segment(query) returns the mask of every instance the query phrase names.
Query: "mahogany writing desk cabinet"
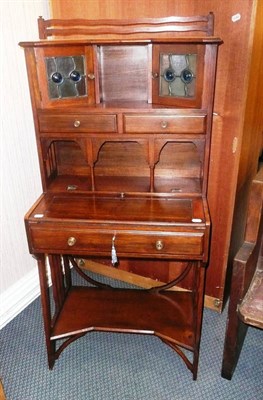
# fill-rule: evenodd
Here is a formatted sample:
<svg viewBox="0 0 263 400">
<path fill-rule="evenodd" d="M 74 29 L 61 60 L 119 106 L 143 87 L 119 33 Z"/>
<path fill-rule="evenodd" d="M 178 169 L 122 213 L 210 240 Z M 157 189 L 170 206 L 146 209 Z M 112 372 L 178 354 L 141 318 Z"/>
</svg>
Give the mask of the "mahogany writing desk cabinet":
<svg viewBox="0 0 263 400">
<path fill-rule="evenodd" d="M 43 194 L 26 215 L 25 220 L 30 251 L 38 261 L 45 332 L 49 365 L 50 369 L 63 349 L 73 341 L 92 330 L 131 333 L 154 334 L 175 350 L 182 358 L 196 380 L 202 317 L 205 268 L 209 251 L 210 223 L 206 197 L 217 50 L 220 40 L 212 36 L 213 14 L 201 17 L 173 17 L 162 19 L 120 21 L 50 20 L 39 19 L 40 41 L 19 43 L 25 49 L 43 188 Z M 163 285 L 148 289 L 119 289 L 96 281 L 80 268 L 78 260 L 81 256 L 110 260 L 115 267 L 120 267 L 123 259 L 143 260 L 150 264 L 169 259 L 175 262 L 173 277 Z M 46 265 L 47 257 L 50 265 L 54 308 L 50 303 Z M 73 285 L 71 275 L 72 268 L 83 278 L 83 286 Z M 57 339 L 64 339 L 63 345 L 56 347 Z M 185 356 L 184 349 L 192 351 L 192 357 Z"/>
</svg>

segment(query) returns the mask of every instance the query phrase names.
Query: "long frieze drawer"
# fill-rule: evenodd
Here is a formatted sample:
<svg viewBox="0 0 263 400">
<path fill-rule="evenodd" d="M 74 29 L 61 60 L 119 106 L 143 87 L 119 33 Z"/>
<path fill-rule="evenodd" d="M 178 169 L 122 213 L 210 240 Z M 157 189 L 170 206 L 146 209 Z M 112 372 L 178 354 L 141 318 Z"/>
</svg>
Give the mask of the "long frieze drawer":
<svg viewBox="0 0 263 400">
<path fill-rule="evenodd" d="M 114 114 L 106 115 L 108 114 L 71 114 L 67 115 L 61 114 L 45 114 L 39 114 L 39 124 L 41 132 L 86 132 L 90 133 L 95 132 L 116 132 L 117 128 L 116 115 Z"/>
<path fill-rule="evenodd" d="M 88 255 L 111 256 L 112 247 L 113 243 L 118 257 L 118 255 L 136 257 L 173 257 L 177 256 L 190 258 L 198 256 L 201 257 L 203 253 L 204 243 L 204 231 L 162 233 L 122 231 L 111 231 L 80 229 L 54 228 L 41 227 L 41 225 L 35 224 L 29 228 L 29 240 L 32 253 L 45 252 L 50 252 L 80 254 L 84 253 Z"/>
<path fill-rule="evenodd" d="M 188 133 L 192 134 L 197 133 L 205 133 L 205 115 L 195 116 L 188 116 L 154 115 L 124 115 L 124 129 L 126 133 L 155 133 L 153 132 L 162 133 Z"/>
</svg>

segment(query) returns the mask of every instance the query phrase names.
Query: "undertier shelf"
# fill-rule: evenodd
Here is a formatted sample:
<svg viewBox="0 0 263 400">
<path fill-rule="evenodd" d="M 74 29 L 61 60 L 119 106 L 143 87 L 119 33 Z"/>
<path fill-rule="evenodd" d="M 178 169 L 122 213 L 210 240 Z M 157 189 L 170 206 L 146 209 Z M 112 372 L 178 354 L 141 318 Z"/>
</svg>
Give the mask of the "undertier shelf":
<svg viewBox="0 0 263 400">
<path fill-rule="evenodd" d="M 73 286 L 70 290 L 55 324 L 52 333 L 51 340 L 54 340 L 70 336 L 95 330 L 100 331 L 130 333 L 153 334 L 161 338 L 190 350 L 194 349 L 193 293 L 189 292 L 175 291 L 166 291 L 159 293 L 150 292 L 146 290 L 130 289 L 109 289 L 78 286 Z"/>
</svg>

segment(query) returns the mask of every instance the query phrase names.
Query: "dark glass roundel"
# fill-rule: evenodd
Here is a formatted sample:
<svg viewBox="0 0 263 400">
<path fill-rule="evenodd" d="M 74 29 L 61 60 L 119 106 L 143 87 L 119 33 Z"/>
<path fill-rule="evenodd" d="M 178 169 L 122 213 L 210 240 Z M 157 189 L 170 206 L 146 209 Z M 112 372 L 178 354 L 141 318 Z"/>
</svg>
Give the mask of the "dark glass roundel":
<svg viewBox="0 0 263 400">
<path fill-rule="evenodd" d="M 188 84 L 192 82 L 194 76 L 193 75 L 192 71 L 188 69 L 184 69 L 181 73 L 181 75 L 180 76 L 182 81 L 186 84 Z"/>
<path fill-rule="evenodd" d="M 79 72 L 77 70 L 73 70 L 70 74 L 70 79 L 75 82 L 79 82 L 81 80 L 81 76 Z"/>
<path fill-rule="evenodd" d="M 163 74 L 164 79 L 168 82 L 172 82 L 174 81 L 176 77 L 175 72 L 172 68 L 167 68 L 164 72 L 164 76 Z"/>
<path fill-rule="evenodd" d="M 61 84 L 63 82 L 63 78 L 61 74 L 62 73 L 56 72 L 52 74 L 51 79 L 53 82 L 57 84 Z"/>
</svg>

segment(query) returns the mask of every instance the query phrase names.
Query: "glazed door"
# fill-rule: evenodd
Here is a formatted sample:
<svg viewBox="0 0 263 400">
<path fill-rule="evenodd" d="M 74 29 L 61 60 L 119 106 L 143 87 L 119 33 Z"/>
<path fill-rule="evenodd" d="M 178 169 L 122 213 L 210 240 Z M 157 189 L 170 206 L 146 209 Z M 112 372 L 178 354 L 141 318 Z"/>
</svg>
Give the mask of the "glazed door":
<svg viewBox="0 0 263 400">
<path fill-rule="evenodd" d="M 43 108 L 62 107 L 72 105 L 95 104 L 95 78 L 93 49 L 92 46 L 72 46 L 68 47 L 56 46 L 48 46 L 50 47 L 36 49 L 38 82 L 41 89 L 41 99 Z"/>
<path fill-rule="evenodd" d="M 201 108 L 203 80 L 204 58 L 204 46 L 179 44 L 176 45 L 164 44 L 153 46 L 153 103 L 171 106 L 182 107 L 187 107 Z"/>
</svg>

